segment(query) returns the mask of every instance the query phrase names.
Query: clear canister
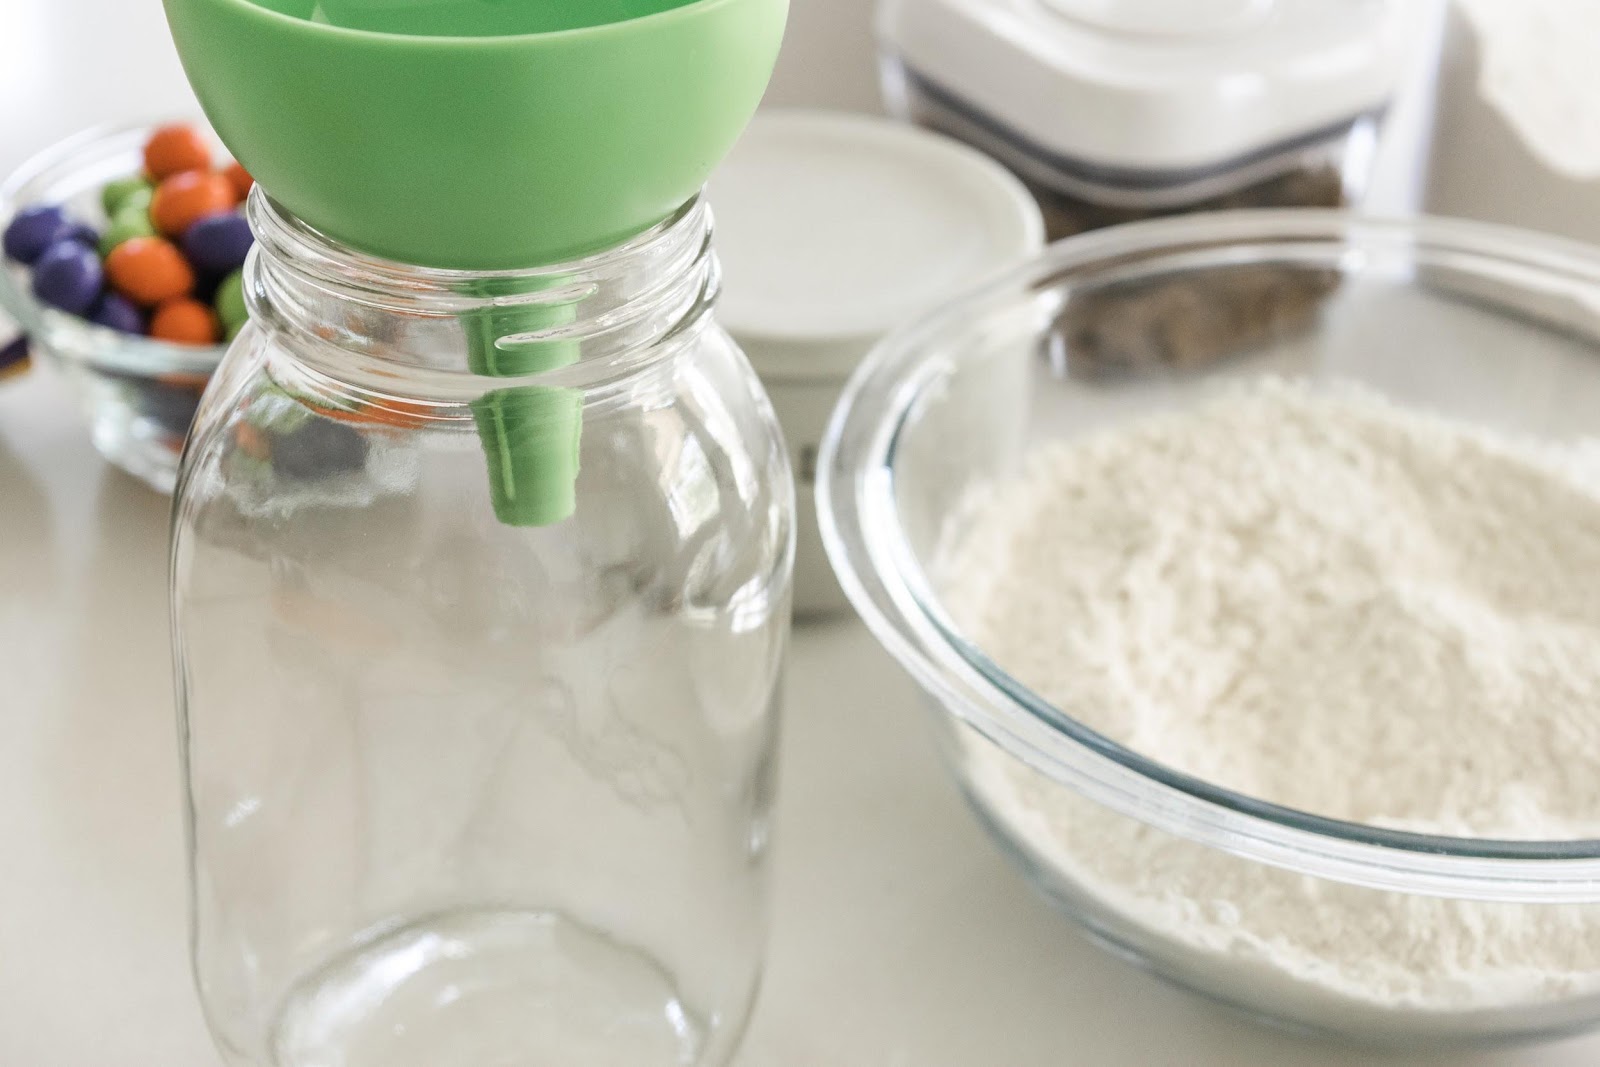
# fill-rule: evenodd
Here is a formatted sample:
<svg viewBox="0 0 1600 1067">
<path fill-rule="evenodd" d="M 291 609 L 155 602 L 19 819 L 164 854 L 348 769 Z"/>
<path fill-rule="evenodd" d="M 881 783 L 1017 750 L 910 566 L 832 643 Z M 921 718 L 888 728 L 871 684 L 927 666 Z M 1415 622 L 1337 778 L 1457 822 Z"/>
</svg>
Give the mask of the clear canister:
<svg viewBox="0 0 1600 1067">
<path fill-rule="evenodd" d="M 885 101 L 893 114 L 967 142 L 999 160 L 1023 179 L 1040 204 L 1050 240 L 1156 216 L 1240 208 L 1346 207 L 1359 205 L 1371 178 L 1383 121 L 1414 47 L 1420 5 L 1383 0 L 884 0 L 878 22 Z M 1205 363 L 1307 322 L 1331 289 L 1331 279 L 1246 270 L 1202 289 L 1157 281 L 1103 293 L 1093 304 L 1065 309 L 1060 337 L 1077 339 L 1059 351 L 1078 373 L 1095 374 L 1155 364 L 1183 366 Z M 1202 328 L 1184 309 L 1196 304 L 1215 309 Z"/>
</svg>

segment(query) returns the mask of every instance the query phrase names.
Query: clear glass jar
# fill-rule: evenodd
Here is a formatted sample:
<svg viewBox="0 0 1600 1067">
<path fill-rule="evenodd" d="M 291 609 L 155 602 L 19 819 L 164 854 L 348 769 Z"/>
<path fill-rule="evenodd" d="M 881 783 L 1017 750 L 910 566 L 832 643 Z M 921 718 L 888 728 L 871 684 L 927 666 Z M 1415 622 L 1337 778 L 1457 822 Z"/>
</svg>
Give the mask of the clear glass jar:
<svg viewBox="0 0 1600 1067">
<path fill-rule="evenodd" d="M 778 687 L 788 632 L 794 487 L 775 418 L 748 365 L 711 314 L 718 282 L 707 207 L 698 202 L 628 244 L 577 262 L 522 273 L 427 270 L 364 257 L 303 226 L 256 192 L 249 208 L 260 246 L 246 271 L 252 322 L 228 353 L 201 407 L 178 480 L 173 567 L 176 678 L 188 794 L 195 972 L 207 1020 L 229 1063 L 284 1067 L 725 1064 L 738 1040 L 760 971 Z M 533 512 L 513 498 L 541 479 Z"/>
</svg>

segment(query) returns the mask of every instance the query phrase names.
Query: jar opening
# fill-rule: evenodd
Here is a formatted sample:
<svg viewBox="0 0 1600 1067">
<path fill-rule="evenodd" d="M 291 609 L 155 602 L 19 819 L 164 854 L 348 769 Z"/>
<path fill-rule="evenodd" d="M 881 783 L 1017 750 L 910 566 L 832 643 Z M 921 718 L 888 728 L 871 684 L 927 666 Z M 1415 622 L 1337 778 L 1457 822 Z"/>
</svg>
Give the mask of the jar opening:
<svg viewBox="0 0 1600 1067">
<path fill-rule="evenodd" d="M 246 296 L 254 314 L 266 327 L 294 337 L 315 338 L 346 353 L 434 371 L 462 372 L 501 379 L 541 375 L 582 362 L 589 368 L 628 361 L 699 318 L 714 302 L 719 278 L 710 243 L 711 213 L 699 196 L 650 229 L 616 246 L 567 262 L 518 269 L 477 271 L 423 267 L 370 255 L 327 236 L 286 211 L 257 186 L 246 208 L 259 248 L 247 269 Z"/>
</svg>

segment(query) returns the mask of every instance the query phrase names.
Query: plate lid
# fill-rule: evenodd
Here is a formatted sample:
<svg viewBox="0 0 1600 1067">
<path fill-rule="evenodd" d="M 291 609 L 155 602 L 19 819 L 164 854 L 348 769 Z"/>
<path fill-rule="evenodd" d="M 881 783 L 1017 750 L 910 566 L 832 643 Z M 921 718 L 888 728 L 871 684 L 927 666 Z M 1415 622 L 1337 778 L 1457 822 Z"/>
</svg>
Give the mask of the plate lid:
<svg viewBox="0 0 1600 1067">
<path fill-rule="evenodd" d="M 886 49 L 917 74 L 1047 152 L 1104 166 L 1157 171 L 1191 170 L 1213 166 L 1334 127 L 1386 105 L 1402 73 L 1413 26 L 1412 13 L 1428 5 L 1394 0 L 886 0 L 878 27 Z"/>
<path fill-rule="evenodd" d="M 885 332 L 1043 247 L 1043 226 L 1037 206 L 1020 182 L 991 159 L 949 139 L 886 120 L 829 112 L 767 111 L 757 117 L 709 183 L 709 199 L 715 219 L 715 242 L 724 277 L 717 318 L 743 345 L 762 375 L 811 378 L 843 376 Z"/>
</svg>

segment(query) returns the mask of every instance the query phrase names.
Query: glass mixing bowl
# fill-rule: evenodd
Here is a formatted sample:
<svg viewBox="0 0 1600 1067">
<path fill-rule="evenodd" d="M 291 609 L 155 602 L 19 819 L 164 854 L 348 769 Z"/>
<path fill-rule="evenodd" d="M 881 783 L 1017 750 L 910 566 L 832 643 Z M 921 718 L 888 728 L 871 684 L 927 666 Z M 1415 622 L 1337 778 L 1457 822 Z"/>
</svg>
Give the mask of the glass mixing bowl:
<svg viewBox="0 0 1600 1067">
<path fill-rule="evenodd" d="M 877 638 L 928 693 L 946 760 L 983 823 L 1034 883 L 1103 945 L 1173 981 L 1271 1021 L 1367 1041 L 1513 1040 L 1580 1030 L 1600 1018 L 1600 840 L 1513 841 L 1433 836 L 1328 819 L 1245 796 L 1155 762 L 1072 719 L 1006 674 L 950 620 L 929 572 L 966 489 L 1012 471 L 1030 446 L 1196 403 L 1226 379 L 1265 374 L 1359 382 L 1404 404 L 1542 439 L 1571 441 L 1600 435 L 1600 249 L 1460 221 L 1366 221 L 1337 211 L 1227 213 L 1130 225 L 1067 240 L 1024 268 L 883 342 L 843 395 L 823 448 L 818 496 L 824 540 L 847 593 Z M 1332 940 L 1380 945 L 1399 938 L 1426 962 L 1423 993 L 1376 993 L 1314 957 L 1284 964 L 1290 945 L 1238 917 L 1283 913 L 1285 902 L 1310 898 L 1334 926 Z M 1062 827 L 1090 826 L 1108 853 L 1138 842 L 1138 856 L 1159 856 L 1164 886 L 1145 900 L 1120 896 L 1063 845 Z M 1509 931 L 1496 988 L 1464 983 L 1448 931 L 1462 926 Z M 1566 970 L 1516 953 L 1529 926 L 1567 931 Z M 1181 913 L 1206 916 L 1204 938 L 1171 919 Z M 1196 885 L 1228 884 L 1211 900 Z"/>
<path fill-rule="evenodd" d="M 182 345 L 121 333 L 39 303 L 31 293 L 28 268 L 0 259 L 0 309 L 15 319 L 29 337 L 32 352 L 67 378 L 89 422 L 94 445 L 106 458 L 161 491 L 172 491 L 179 454 L 205 385 L 227 347 L 223 345 Z M 37 204 L 63 205 L 73 218 L 101 229 L 107 221 L 98 196 L 105 183 L 139 173 L 143 168 L 142 149 L 153 129 L 152 125 L 92 129 L 55 145 L 25 163 L 0 186 L 0 232 L 22 208 Z M 218 159 L 226 155 L 213 143 Z"/>
</svg>

